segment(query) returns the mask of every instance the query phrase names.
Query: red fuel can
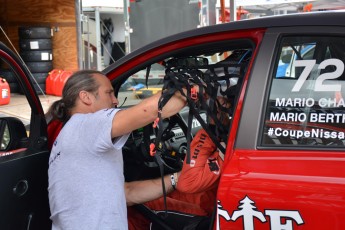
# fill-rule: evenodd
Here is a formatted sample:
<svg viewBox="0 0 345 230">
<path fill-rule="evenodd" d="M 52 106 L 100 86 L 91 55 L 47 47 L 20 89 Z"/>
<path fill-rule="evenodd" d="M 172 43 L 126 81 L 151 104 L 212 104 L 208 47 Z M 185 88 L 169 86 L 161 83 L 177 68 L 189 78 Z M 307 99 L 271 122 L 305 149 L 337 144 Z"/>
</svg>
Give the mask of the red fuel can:
<svg viewBox="0 0 345 230">
<path fill-rule="evenodd" d="M 63 71 L 64 70 L 57 69 L 53 69 L 53 70 L 49 72 L 48 77 L 46 79 L 46 94 L 51 95 L 55 95 L 55 84 L 57 77 L 58 79 L 60 75 Z"/>
<path fill-rule="evenodd" d="M 73 73 L 72 71 L 68 71 L 59 69 L 55 69 L 50 72 L 46 80 L 46 93 L 49 95 L 62 96 L 62 91 L 65 84 L 67 80 Z"/>
<path fill-rule="evenodd" d="M 6 79 L 0 77 L 0 105 L 4 105 L 9 104 L 10 100 L 10 88 L 8 82 L 7 83 Z"/>
<path fill-rule="evenodd" d="M 60 76 L 56 78 L 55 85 L 55 95 L 58 96 L 62 96 L 62 92 L 65 84 L 68 79 L 73 73 L 72 71 L 64 71 L 59 75 Z"/>
</svg>

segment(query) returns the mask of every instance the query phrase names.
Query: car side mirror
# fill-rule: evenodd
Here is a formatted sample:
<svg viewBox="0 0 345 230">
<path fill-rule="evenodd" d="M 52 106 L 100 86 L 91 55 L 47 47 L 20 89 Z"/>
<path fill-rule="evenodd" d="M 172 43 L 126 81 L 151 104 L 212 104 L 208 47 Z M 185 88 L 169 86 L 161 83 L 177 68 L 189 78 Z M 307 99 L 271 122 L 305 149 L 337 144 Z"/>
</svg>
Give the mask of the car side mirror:
<svg viewBox="0 0 345 230">
<path fill-rule="evenodd" d="M 0 120 L 0 151 L 8 151 L 23 148 L 27 148 L 28 144 L 28 138 L 27 134 L 26 129 L 23 123 L 20 119 L 13 117 L 1 117 Z"/>
</svg>

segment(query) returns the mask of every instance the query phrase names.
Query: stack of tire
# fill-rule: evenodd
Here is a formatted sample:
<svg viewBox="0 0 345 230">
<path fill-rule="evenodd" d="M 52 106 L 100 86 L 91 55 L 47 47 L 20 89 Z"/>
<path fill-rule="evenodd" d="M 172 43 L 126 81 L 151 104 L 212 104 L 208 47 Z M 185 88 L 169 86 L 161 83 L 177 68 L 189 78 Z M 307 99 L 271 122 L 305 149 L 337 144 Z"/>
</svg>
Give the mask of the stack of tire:
<svg viewBox="0 0 345 230">
<path fill-rule="evenodd" d="M 0 68 L 0 78 L 1 78 L 5 79 L 8 83 L 9 85 L 11 95 L 13 93 L 19 93 L 21 92 L 20 87 L 14 74 L 11 70 L 5 67 L 6 68 L 1 67 L 3 68 Z"/>
<path fill-rule="evenodd" d="M 19 40 L 20 54 L 23 60 L 32 74 L 33 79 L 31 79 L 34 85 L 35 89 L 38 94 L 42 94 L 45 93 L 46 85 L 46 79 L 49 73 L 53 69 L 53 65 L 52 61 L 53 57 L 52 52 L 52 32 L 50 27 L 19 27 L 18 32 L 19 36 Z"/>
</svg>

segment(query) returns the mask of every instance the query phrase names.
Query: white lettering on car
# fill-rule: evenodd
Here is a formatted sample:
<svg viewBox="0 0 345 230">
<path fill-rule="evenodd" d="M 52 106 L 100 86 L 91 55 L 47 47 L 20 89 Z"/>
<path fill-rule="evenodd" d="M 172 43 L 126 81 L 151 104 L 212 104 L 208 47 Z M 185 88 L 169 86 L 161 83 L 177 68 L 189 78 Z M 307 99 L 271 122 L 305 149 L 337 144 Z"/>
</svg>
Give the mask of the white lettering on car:
<svg viewBox="0 0 345 230">
<path fill-rule="evenodd" d="M 291 91 L 294 92 L 299 92 L 301 88 L 311 74 L 313 69 L 317 68 L 315 72 L 317 72 L 324 69 L 329 66 L 334 66 L 336 71 L 324 73 L 317 76 L 315 82 L 314 91 L 320 92 L 323 91 L 341 91 L 341 84 L 323 84 L 325 80 L 336 79 L 342 75 L 344 71 L 344 63 L 338 59 L 333 58 L 331 59 L 327 59 L 323 61 L 318 65 L 316 64 L 316 60 L 296 60 L 293 67 L 304 67 L 302 72 Z"/>
<path fill-rule="evenodd" d="M 336 98 L 332 99 L 334 98 L 321 98 L 320 100 L 319 98 L 319 103 L 318 103 L 320 107 L 324 108 L 325 107 L 345 107 L 345 103 L 343 98 L 338 99 Z"/>
<path fill-rule="evenodd" d="M 229 213 L 225 210 L 223 209 L 222 205 L 221 205 L 219 200 L 218 199 L 217 206 L 217 230 L 221 229 L 220 228 L 220 222 L 219 220 L 220 216 L 224 218 L 225 218 L 226 221 L 229 221 L 230 219 Z"/>
<path fill-rule="evenodd" d="M 259 211 L 257 211 L 253 201 L 251 200 L 246 196 L 243 200 L 240 201 L 241 205 L 239 206 L 239 210 L 234 211 L 231 218 L 232 221 L 236 221 L 239 217 L 243 217 L 243 221 L 244 229 L 249 230 L 254 230 L 254 218 L 256 218 L 260 220 L 262 222 L 266 222 L 266 219 L 263 214 Z"/>
<path fill-rule="evenodd" d="M 298 211 L 293 211 L 273 210 L 265 210 L 265 214 L 270 217 L 270 229 L 275 230 L 281 229 L 292 230 L 293 228 L 293 224 L 292 220 L 293 220 L 299 225 L 303 224 L 304 222 L 300 215 Z M 284 224 L 281 222 L 282 218 L 286 219 L 286 223 Z"/>
<path fill-rule="evenodd" d="M 315 104 L 315 100 L 312 98 L 276 98 L 275 105 L 277 107 L 292 107 L 296 108 L 313 107 Z M 323 108 L 344 107 L 345 107 L 345 100 L 342 98 L 321 98 L 317 101 L 317 105 L 318 105 Z"/>
<path fill-rule="evenodd" d="M 271 112 L 270 115 L 270 121 L 276 121 L 293 122 L 303 122 L 307 120 L 307 115 L 304 113 L 289 113 L 291 112 L 286 113 L 282 113 L 276 112 L 277 113 Z"/>
<path fill-rule="evenodd" d="M 276 107 L 288 107 L 286 106 L 293 107 L 313 107 L 315 103 L 314 99 L 312 98 L 277 98 L 275 104 Z"/>
<path fill-rule="evenodd" d="M 319 75 L 320 76 L 316 79 L 315 86 L 315 91 L 341 91 L 341 85 L 339 84 L 330 84 L 324 85 L 323 82 L 324 80 L 335 79 L 339 77 L 343 74 L 344 70 L 344 64 L 341 60 L 332 58 L 334 59 L 328 59 L 321 62 L 318 68 L 319 69 L 324 69 L 328 66 L 330 65 L 335 66 L 336 70 L 333 72 L 329 72 Z"/>
<path fill-rule="evenodd" d="M 273 136 L 280 137 L 280 136 L 285 137 L 295 137 L 296 139 L 303 138 L 323 138 L 328 139 L 330 138 L 335 139 L 344 140 L 345 136 L 345 133 L 340 131 L 327 131 L 323 129 L 319 129 L 313 128 L 309 131 L 310 130 L 285 130 L 281 128 L 269 128 L 268 130 L 268 134 L 269 136 Z"/>
<path fill-rule="evenodd" d="M 277 112 L 271 112 L 270 115 L 270 121 L 287 122 L 305 122 L 305 121 L 317 123 L 326 123 L 330 124 L 333 123 L 337 123 L 341 124 L 345 123 L 345 114 L 335 113 L 319 113 L 311 112 L 308 117 L 306 113 L 295 113 L 289 112 L 285 113 Z"/>
<path fill-rule="evenodd" d="M 310 122 L 327 123 L 345 123 L 345 114 L 341 114 L 323 113 L 310 113 Z"/>
<path fill-rule="evenodd" d="M 265 215 L 269 217 L 270 230 L 279 230 L 284 229 L 289 230 L 293 230 L 294 228 L 293 222 L 296 222 L 297 225 L 305 224 L 298 210 L 276 210 L 266 209 L 262 212 L 258 211 L 253 200 L 252 200 L 247 196 L 241 200 L 237 210 L 234 210 L 232 216 L 230 216 L 228 211 L 224 209 L 219 200 L 218 199 L 217 212 L 217 230 L 221 230 L 220 221 L 220 217 L 223 217 L 227 222 L 232 221 L 237 221 L 241 219 L 243 223 L 243 230 L 255 230 L 254 219 L 259 219 L 262 223 L 266 223 L 267 219 L 266 220 Z"/>
</svg>

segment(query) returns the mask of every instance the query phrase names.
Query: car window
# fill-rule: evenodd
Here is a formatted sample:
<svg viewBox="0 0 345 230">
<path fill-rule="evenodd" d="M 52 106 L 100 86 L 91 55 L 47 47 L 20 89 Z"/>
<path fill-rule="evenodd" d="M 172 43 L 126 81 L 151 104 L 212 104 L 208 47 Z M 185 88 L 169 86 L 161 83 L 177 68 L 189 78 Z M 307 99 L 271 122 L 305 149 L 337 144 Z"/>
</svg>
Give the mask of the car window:
<svg viewBox="0 0 345 230">
<path fill-rule="evenodd" d="M 203 127 L 218 148 L 226 149 L 226 145 L 222 145 L 219 140 L 227 140 L 227 136 L 231 128 L 231 119 L 236 108 L 237 100 L 248 65 L 252 59 L 252 52 L 254 45 L 250 40 L 242 40 L 219 42 L 196 47 L 190 47 L 176 51 L 172 55 L 166 54 L 161 57 L 155 57 L 156 63 L 149 62 L 137 67 L 141 70 L 131 74 L 121 86 L 117 96 L 121 107 L 128 107 L 138 103 L 146 98 L 159 92 L 164 87 L 168 93 L 180 88 L 196 84 L 209 96 L 201 97 L 193 95 L 191 89 L 187 102 L 187 106 L 180 111 L 178 117 L 167 119 L 171 131 L 168 135 L 164 135 L 164 143 L 169 145 L 170 150 L 165 153 L 168 158 L 165 165 L 164 173 L 171 171 L 177 165 L 169 166 L 176 158 L 183 159 L 190 153 L 188 147 L 189 137 L 191 138 Z M 158 166 L 155 160 L 149 155 L 151 143 L 155 143 L 160 134 L 153 130 L 154 125 L 149 125 L 133 131 L 123 149 L 125 181 L 131 181 L 144 178 L 155 178 L 160 172 L 155 170 Z M 130 170 L 133 166 L 132 159 L 138 159 L 134 170 Z M 224 97 L 228 99 L 226 103 L 218 97 Z M 218 111 L 222 111 L 221 115 L 217 115 Z M 176 120 L 182 121 L 177 124 Z M 140 163 L 141 158 L 144 162 Z"/>
<path fill-rule="evenodd" d="M 127 106 L 135 105 L 144 99 L 155 94 L 161 90 L 163 86 L 166 68 L 165 63 L 170 62 L 168 61 L 176 58 L 174 57 L 170 57 L 152 64 L 130 76 L 121 86 L 118 97 L 120 104 L 123 103 Z M 239 74 L 238 72 L 240 67 L 235 65 L 239 64 L 243 65 L 248 63 L 252 54 L 250 49 L 233 49 L 227 50 L 221 49 L 220 51 L 207 54 L 203 54 L 178 58 L 182 62 L 186 62 L 182 65 L 192 65 L 196 58 L 203 59 L 204 63 L 197 63 L 199 66 L 205 66 L 199 69 L 208 75 L 211 71 L 204 67 L 208 65 L 210 66 L 219 63 L 228 63 L 228 74 Z M 224 67 L 220 66 L 214 70 L 216 75 L 219 74 L 224 73 Z"/>
<path fill-rule="evenodd" d="M 345 54 L 345 43 L 343 37 L 313 37 L 287 37 L 283 39 L 277 56 L 279 57 L 275 63 L 276 71 L 272 80 L 267 103 L 267 107 L 263 129 L 262 145 L 267 146 L 313 146 L 336 147 L 344 146 L 345 132 L 345 127 L 344 123 L 345 119 L 344 86 L 345 76 L 344 72 Z"/>
<path fill-rule="evenodd" d="M 162 88 L 163 84 L 163 80 L 165 68 L 159 63 L 155 63 L 150 65 L 150 69 L 147 81 L 146 78 L 147 70 L 145 69 L 139 71 L 129 77 L 121 86 L 119 94 L 119 103 L 126 101 L 126 106 L 134 105 L 138 103 L 143 99 L 156 93 Z"/>
</svg>

